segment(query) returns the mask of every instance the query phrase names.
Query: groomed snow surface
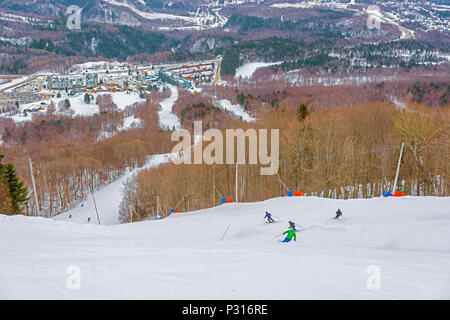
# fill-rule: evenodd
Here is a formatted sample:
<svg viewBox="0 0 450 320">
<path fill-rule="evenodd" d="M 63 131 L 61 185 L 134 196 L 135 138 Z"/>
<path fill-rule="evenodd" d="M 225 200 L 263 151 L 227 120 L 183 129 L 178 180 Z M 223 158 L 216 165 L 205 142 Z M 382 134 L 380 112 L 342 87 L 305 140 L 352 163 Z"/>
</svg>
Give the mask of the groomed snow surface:
<svg viewBox="0 0 450 320">
<path fill-rule="evenodd" d="M 119 206 L 122 199 L 122 190 L 126 181 L 135 174 L 142 170 L 146 169 L 155 168 L 162 164 L 170 161 L 170 154 L 159 154 L 157 155 L 149 156 L 144 166 L 133 170 L 128 169 L 124 175 L 115 181 L 94 192 L 94 196 L 93 198 L 91 194 L 86 195 L 85 201 L 81 202 L 74 208 L 62 214 L 58 215 L 53 218 L 55 220 L 65 220 L 77 223 L 84 224 L 91 217 L 91 224 L 98 224 L 98 222 L 94 202 L 95 197 L 95 202 L 99 215 L 100 223 L 104 225 L 119 224 Z"/>
<path fill-rule="evenodd" d="M 73 223 L 32 217 L 0 215 L 0 298 L 9 299 L 274 299 L 450 299 L 450 198 L 423 197 L 381 198 L 354 200 L 334 200 L 311 197 L 283 197 L 256 203 L 233 203 L 195 212 L 175 214 L 165 219 L 111 226 Z M 297 242 L 281 243 L 279 235 L 287 229 L 289 219 L 305 227 L 297 235 Z M 368 266 L 379 270 L 380 289 L 368 289 Z M 68 267 L 74 265 L 80 268 L 80 289 L 71 289 L 67 285 L 73 275 Z M 281 221 L 273 224 L 265 223 L 263 219 L 266 209 Z M 332 220 L 337 207 L 343 211 L 343 220 Z M 228 225 L 230 230 L 220 242 Z M 111 201 L 119 195 L 110 194 Z"/>
<path fill-rule="evenodd" d="M 251 79 L 253 74 L 257 69 L 274 65 L 278 65 L 282 63 L 283 62 L 250 62 L 252 63 L 247 63 L 240 67 L 236 69 L 235 79 L 241 78 L 244 79 Z"/>
</svg>

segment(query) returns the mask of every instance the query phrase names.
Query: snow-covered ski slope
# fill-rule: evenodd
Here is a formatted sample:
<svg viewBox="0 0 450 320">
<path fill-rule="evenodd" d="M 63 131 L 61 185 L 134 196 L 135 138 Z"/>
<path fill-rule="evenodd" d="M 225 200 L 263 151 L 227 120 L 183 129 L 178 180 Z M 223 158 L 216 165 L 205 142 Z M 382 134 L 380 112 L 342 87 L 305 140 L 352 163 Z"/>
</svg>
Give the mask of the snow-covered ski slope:
<svg viewBox="0 0 450 320">
<path fill-rule="evenodd" d="M 157 155 L 149 156 L 146 163 L 143 167 L 128 171 L 115 181 L 105 186 L 94 192 L 94 197 L 90 194 L 86 195 L 85 201 L 83 201 L 74 208 L 66 212 L 53 217 L 54 220 L 67 220 L 82 224 L 86 223 L 89 217 L 91 218 L 91 224 L 99 224 L 95 207 L 96 205 L 99 215 L 100 224 L 108 225 L 121 223 L 119 221 L 119 206 L 122 199 L 122 192 L 125 182 L 135 174 L 142 170 L 157 167 L 162 164 L 170 161 L 171 154 L 159 154 Z"/>
<path fill-rule="evenodd" d="M 312 197 L 283 197 L 255 203 L 232 203 L 201 211 L 176 214 L 165 219 L 113 226 L 82 225 L 69 222 L 19 216 L 0 216 L 0 298 L 13 299 L 99 299 L 103 298 L 202 299 L 444 299 L 450 299 L 450 198 L 423 197 L 381 198 L 354 200 L 335 200 Z M 297 234 L 297 242 L 281 243 L 278 235 L 285 231 L 291 219 L 305 228 Z M 68 267 L 73 265 L 80 267 L 80 289 L 68 290 L 67 283 L 72 275 L 67 273 Z M 372 275 L 366 272 L 379 270 L 379 289 L 369 289 L 367 283 Z M 265 223 L 263 219 L 266 209 L 281 221 L 274 224 Z M 331 220 L 338 207 L 343 211 L 344 220 Z M 229 224 L 229 229 L 222 242 L 220 240 Z"/>
<path fill-rule="evenodd" d="M 235 79 L 241 78 L 246 79 L 251 79 L 253 75 L 253 74 L 257 69 L 274 65 L 278 65 L 282 63 L 282 62 L 251 62 L 243 65 L 236 69 Z"/>
<path fill-rule="evenodd" d="M 170 91 L 170 96 L 159 103 L 161 108 L 159 112 L 158 111 L 160 127 L 167 130 L 178 130 L 181 125 L 179 118 L 172 111 L 172 109 L 179 96 L 178 92 L 178 88 L 174 85 L 168 84 L 167 86 Z"/>
</svg>

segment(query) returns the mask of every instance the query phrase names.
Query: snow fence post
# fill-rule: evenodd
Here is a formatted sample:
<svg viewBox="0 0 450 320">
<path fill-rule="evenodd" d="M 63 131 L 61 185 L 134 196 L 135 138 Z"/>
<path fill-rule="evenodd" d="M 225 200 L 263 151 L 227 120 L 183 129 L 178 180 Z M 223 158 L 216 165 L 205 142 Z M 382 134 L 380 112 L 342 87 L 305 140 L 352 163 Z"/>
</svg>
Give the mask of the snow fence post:
<svg viewBox="0 0 450 320">
<path fill-rule="evenodd" d="M 235 190 L 236 194 L 236 202 L 238 202 L 238 164 L 236 161 L 236 192 Z"/>
<path fill-rule="evenodd" d="M 226 234 L 227 233 L 230 226 L 230 224 L 229 224 L 226 229 L 221 239 L 222 242 Z"/>
<path fill-rule="evenodd" d="M 91 192 L 94 204 L 94 205 L 96 212 L 97 217 L 99 225 L 101 225 L 99 217 L 98 210 L 96 205 L 95 196 L 94 198 L 94 193 L 93 191 Z"/>
<path fill-rule="evenodd" d="M 31 158 L 28 158 L 30 171 L 31 178 L 32 182 L 34 199 L 35 203 L 36 212 L 36 216 L 37 216 L 40 210 L 39 209 L 39 204 L 37 196 L 36 186 L 34 177 L 33 170 L 32 162 Z M 41 215 L 42 217 L 42 214 Z"/>
<path fill-rule="evenodd" d="M 402 155 L 404 146 L 404 142 L 402 142 L 401 147 L 398 163 L 396 174 L 394 182 L 394 185 L 392 194 L 395 194 L 397 186 L 398 177 L 400 168 Z"/>
</svg>

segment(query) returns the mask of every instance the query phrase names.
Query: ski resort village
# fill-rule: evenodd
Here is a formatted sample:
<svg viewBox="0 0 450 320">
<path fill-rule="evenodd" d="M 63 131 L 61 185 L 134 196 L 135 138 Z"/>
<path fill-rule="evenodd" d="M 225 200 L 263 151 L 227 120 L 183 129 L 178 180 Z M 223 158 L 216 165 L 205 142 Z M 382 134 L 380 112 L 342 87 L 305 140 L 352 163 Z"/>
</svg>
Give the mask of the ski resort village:
<svg viewBox="0 0 450 320">
<path fill-rule="evenodd" d="M 0 86 L 0 117 L 13 116 L 18 121 L 30 119 L 29 114 L 36 112 L 46 112 L 50 103 L 63 99 L 69 99 L 69 101 L 82 101 L 84 96 L 94 99 L 99 94 L 110 94 L 114 101 L 127 101 L 130 105 L 142 98 L 144 92 L 160 89 L 164 86 L 169 84 L 191 90 L 193 92 L 206 85 L 216 84 L 220 83 L 220 74 L 216 72 L 220 68 L 221 56 L 214 60 L 179 64 L 135 67 L 124 63 L 97 62 L 75 65 L 68 75 L 52 74 L 38 74 L 30 76 L 18 76 Z M 81 114 L 87 114 L 91 113 L 92 106 L 86 105 L 76 106 L 73 107 Z"/>
</svg>

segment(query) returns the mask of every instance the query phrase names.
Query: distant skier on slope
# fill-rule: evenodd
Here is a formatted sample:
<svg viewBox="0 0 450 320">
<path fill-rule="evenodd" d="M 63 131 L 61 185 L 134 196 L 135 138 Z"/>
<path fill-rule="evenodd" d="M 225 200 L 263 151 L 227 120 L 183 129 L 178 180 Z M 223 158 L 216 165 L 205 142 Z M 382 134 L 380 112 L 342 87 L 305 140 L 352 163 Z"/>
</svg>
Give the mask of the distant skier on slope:
<svg viewBox="0 0 450 320">
<path fill-rule="evenodd" d="M 89 216 L 87 221 L 90 222 L 91 220 L 91 218 Z"/>
<path fill-rule="evenodd" d="M 297 231 L 295 222 L 289 221 L 289 228 L 295 231 Z"/>
<path fill-rule="evenodd" d="M 70 213 L 69 218 L 72 218 L 72 215 Z"/>
<path fill-rule="evenodd" d="M 266 214 L 264 218 L 267 218 L 268 222 L 271 223 L 276 222 L 272 219 L 272 215 L 267 211 L 265 211 Z"/>
<path fill-rule="evenodd" d="M 338 210 L 336 212 L 336 217 L 333 219 L 340 219 L 338 218 L 342 217 L 342 213 L 339 207 Z"/>
<path fill-rule="evenodd" d="M 283 235 L 286 234 L 286 236 L 284 240 L 281 242 L 290 242 L 292 239 L 293 238 L 295 242 L 296 240 L 296 234 L 295 230 L 291 229 L 288 230 L 283 233 Z"/>
</svg>

